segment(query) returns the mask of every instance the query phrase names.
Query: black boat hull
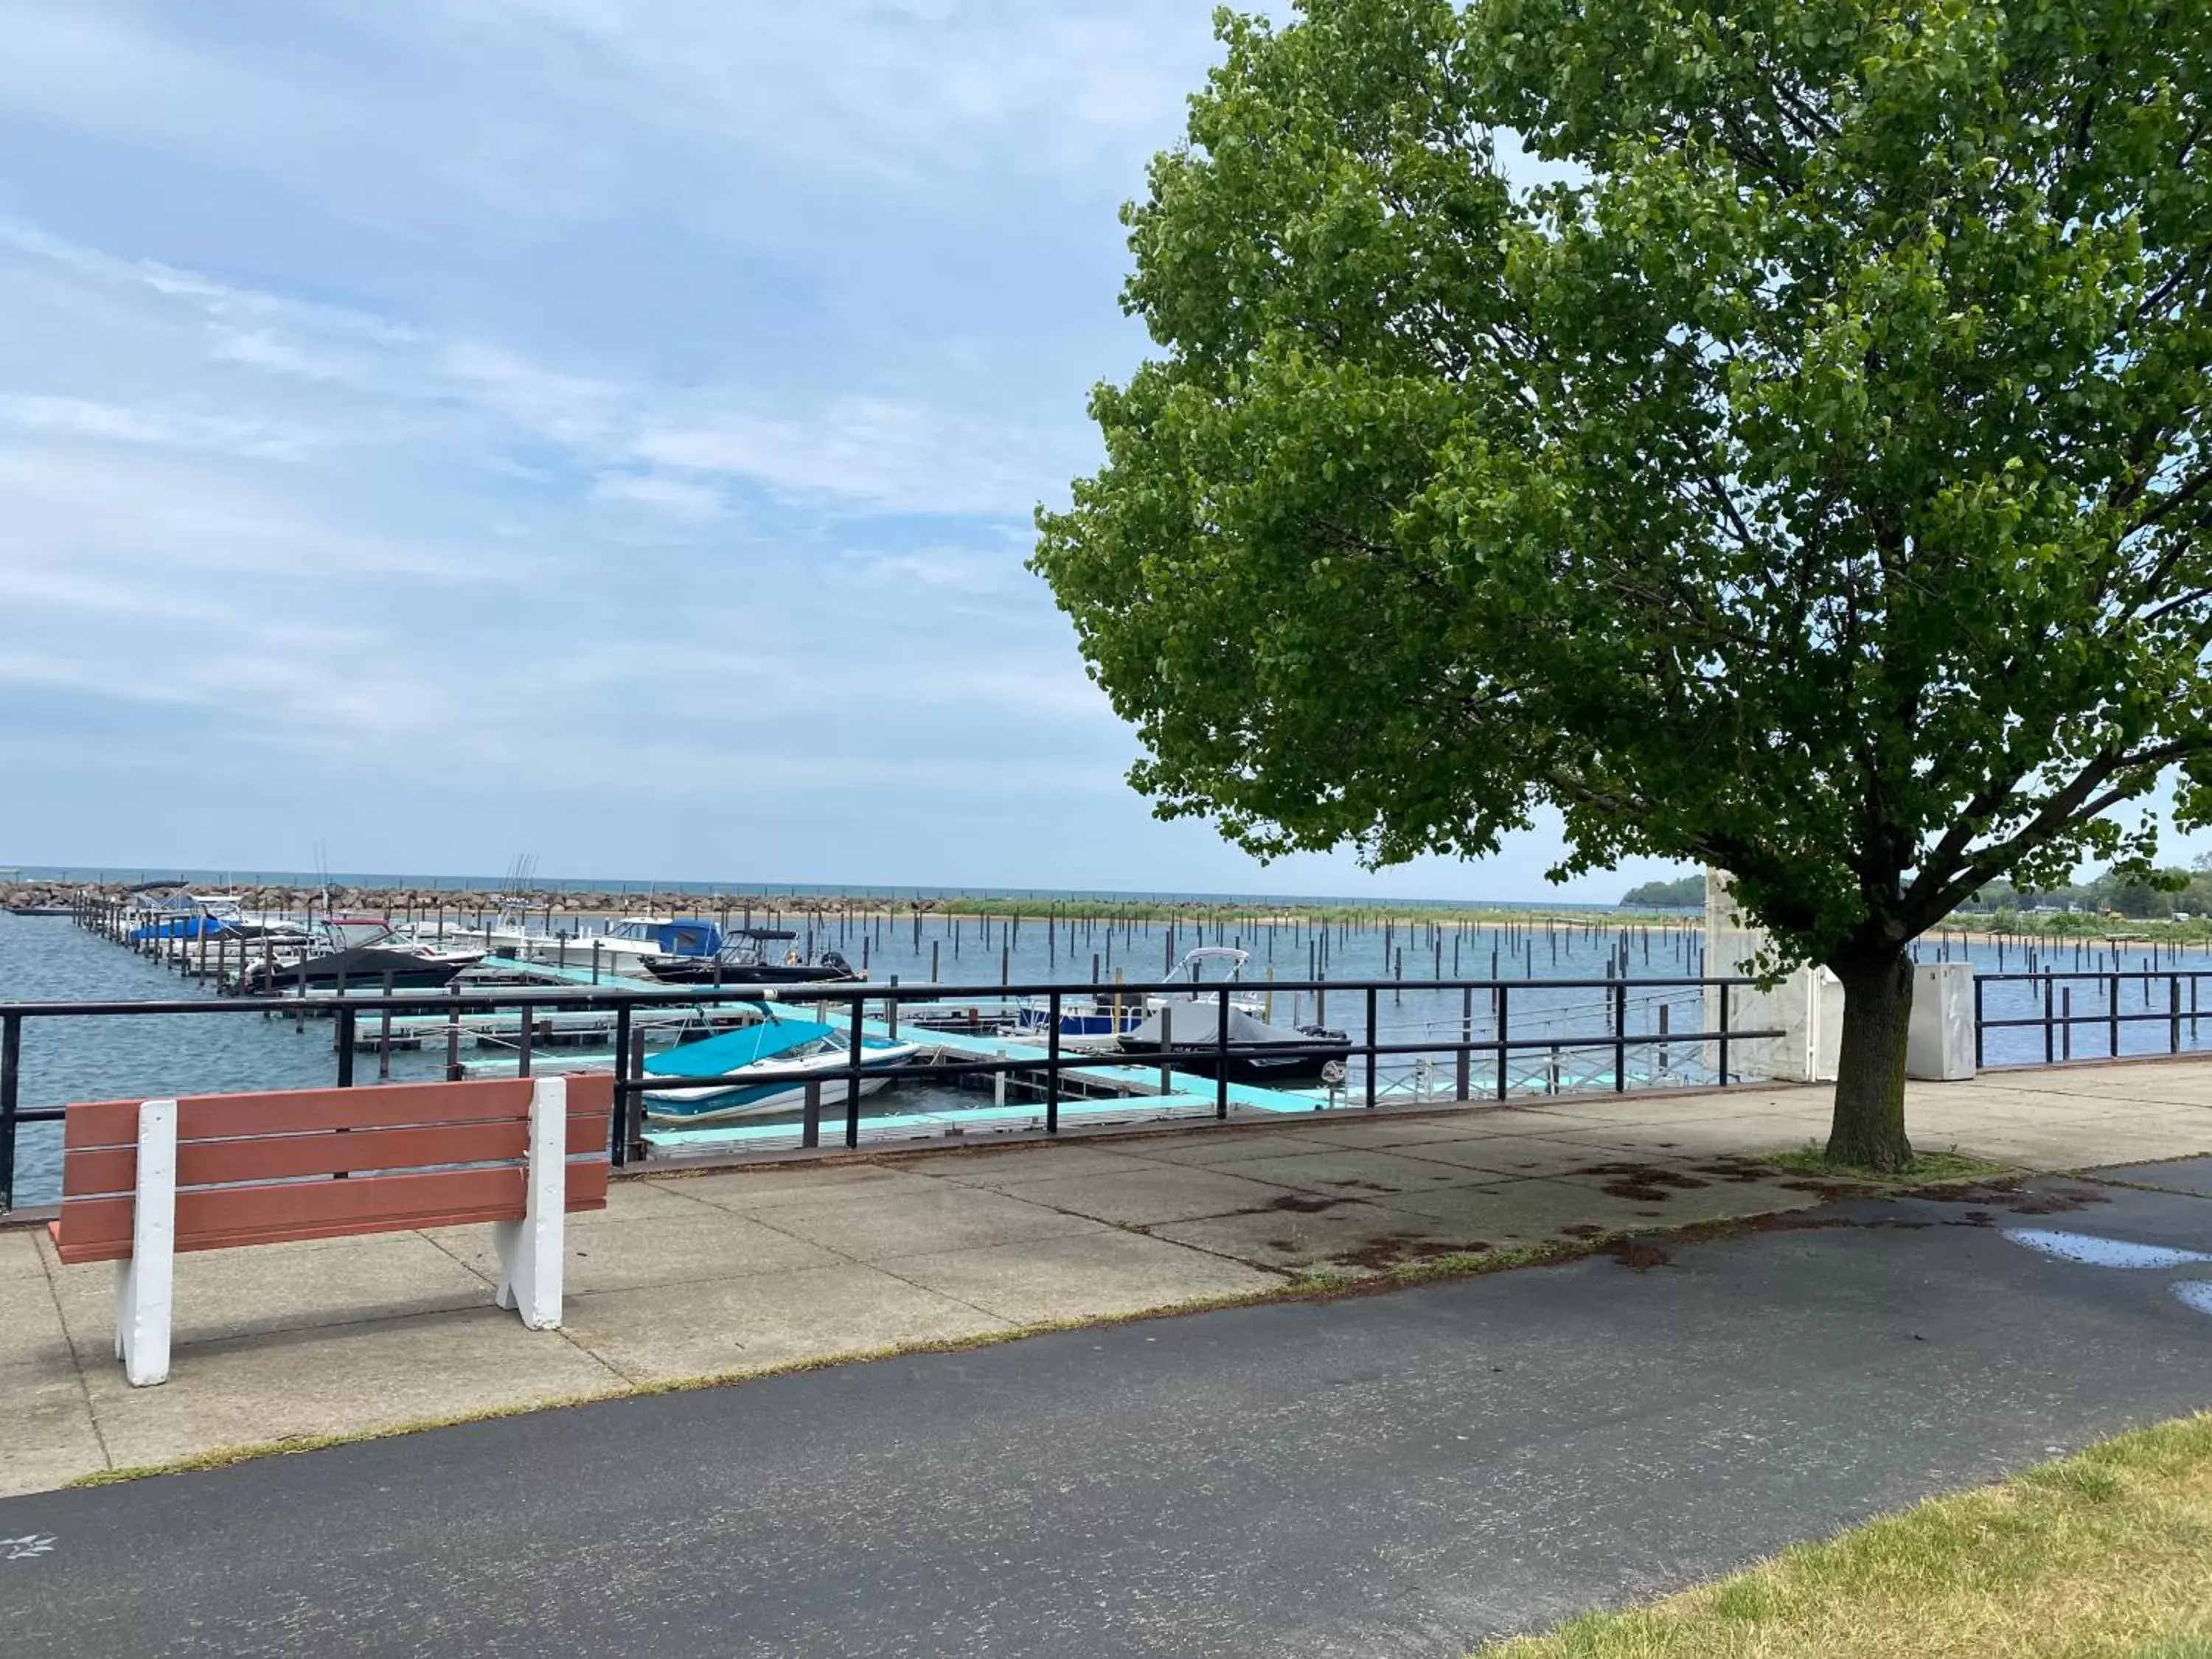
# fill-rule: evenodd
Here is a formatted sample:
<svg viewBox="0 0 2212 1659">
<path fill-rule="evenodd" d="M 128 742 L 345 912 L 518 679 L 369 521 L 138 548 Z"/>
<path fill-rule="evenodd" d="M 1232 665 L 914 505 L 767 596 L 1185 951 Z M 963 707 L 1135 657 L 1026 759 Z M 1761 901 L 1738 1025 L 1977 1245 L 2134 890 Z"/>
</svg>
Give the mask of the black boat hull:
<svg viewBox="0 0 2212 1659">
<path fill-rule="evenodd" d="M 365 995 L 380 992 L 388 981 L 393 990 L 436 989 L 447 986 L 473 962 L 470 960 L 431 961 L 408 952 L 366 946 L 349 949 L 296 964 L 276 966 L 271 974 L 265 964 L 252 964 L 242 977 L 240 990 L 248 995 L 337 988 L 342 981 L 346 988 Z"/>
<path fill-rule="evenodd" d="M 1348 1038 L 1340 1042 L 1318 1038 L 1296 1045 L 1302 1052 L 1278 1054 L 1270 1045 L 1231 1044 L 1226 1053 L 1225 1074 L 1229 1081 L 1270 1086 L 1322 1081 L 1326 1066 L 1348 1062 L 1351 1047 Z M 1224 1067 L 1221 1052 L 1214 1048 L 1185 1047 L 1178 1043 L 1166 1057 L 1166 1063 L 1176 1072 L 1212 1079 L 1222 1074 Z M 1118 1046 L 1121 1055 L 1133 1063 L 1158 1064 L 1164 1055 L 1157 1044 L 1133 1043 L 1126 1039 Z"/>
<path fill-rule="evenodd" d="M 828 965 L 799 965 L 782 963 L 738 964 L 718 963 L 714 957 L 647 957 L 642 965 L 655 980 L 672 984 L 714 984 L 719 972 L 722 987 L 741 987 L 754 985 L 836 982 L 857 979 L 860 976 L 848 968 L 842 969 Z"/>
</svg>

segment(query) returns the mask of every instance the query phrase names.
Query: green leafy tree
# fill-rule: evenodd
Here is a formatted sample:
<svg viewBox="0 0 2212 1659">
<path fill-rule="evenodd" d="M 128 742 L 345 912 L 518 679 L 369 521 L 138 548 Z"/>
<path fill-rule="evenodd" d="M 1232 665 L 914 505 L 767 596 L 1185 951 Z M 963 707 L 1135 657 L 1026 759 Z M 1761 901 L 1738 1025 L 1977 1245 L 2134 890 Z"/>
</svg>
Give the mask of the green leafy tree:
<svg viewBox="0 0 2212 1659">
<path fill-rule="evenodd" d="M 1647 882 L 1629 890 L 1620 901 L 1623 907 L 1684 908 L 1703 906 L 1706 896 L 1706 880 L 1701 874 L 1673 880 Z"/>
<path fill-rule="evenodd" d="M 2212 557 L 2206 395 L 2212 348 L 2212 35 L 2200 0 L 1313 0 L 1286 26 L 1220 14 L 1225 60 L 1192 101 L 1187 141 L 1154 161 L 1147 198 L 1125 210 L 1136 266 L 1124 296 L 1159 348 L 1127 382 L 1094 393 L 1106 459 L 1041 526 L 1035 562 L 1073 621 L 1093 672 L 1148 751 L 1132 775 L 1164 815 L 1205 814 L 1261 855 L 1350 843 L 1376 864 L 1431 850 L 1474 856 L 1547 805 L 1565 818 L 1564 877 L 1638 854 L 1723 866 L 1776 944 L 1766 968 L 1809 959 L 1834 968 L 1848 996 L 1830 1155 L 1886 1168 L 1910 1160 L 1902 1099 L 1911 939 L 1990 883 L 2048 890 L 2092 854 L 2147 870 L 2156 824 L 2113 815 L 2172 770 L 2182 822 L 2212 808 Z M 1510 186 L 1492 147 L 1507 130 L 1558 181 Z"/>
</svg>

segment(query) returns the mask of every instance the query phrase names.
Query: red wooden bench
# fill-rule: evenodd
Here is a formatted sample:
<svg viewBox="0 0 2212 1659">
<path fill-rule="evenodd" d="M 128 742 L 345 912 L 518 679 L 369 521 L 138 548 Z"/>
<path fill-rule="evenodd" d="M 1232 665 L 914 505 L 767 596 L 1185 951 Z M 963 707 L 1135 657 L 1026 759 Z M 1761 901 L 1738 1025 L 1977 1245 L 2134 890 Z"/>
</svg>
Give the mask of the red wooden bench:
<svg viewBox="0 0 2212 1659">
<path fill-rule="evenodd" d="M 605 1208 L 609 1176 L 607 1146 L 614 1079 L 600 1074 L 258 1093 L 183 1099 L 70 1103 L 65 1113 L 62 1211 L 50 1230 L 63 1262 L 118 1261 L 116 1352 L 132 1385 L 160 1383 L 167 1378 L 173 1253 L 483 1222 L 493 1224 L 501 1270 L 495 1305 L 515 1309 L 532 1329 L 560 1324 L 565 1212 Z"/>
</svg>

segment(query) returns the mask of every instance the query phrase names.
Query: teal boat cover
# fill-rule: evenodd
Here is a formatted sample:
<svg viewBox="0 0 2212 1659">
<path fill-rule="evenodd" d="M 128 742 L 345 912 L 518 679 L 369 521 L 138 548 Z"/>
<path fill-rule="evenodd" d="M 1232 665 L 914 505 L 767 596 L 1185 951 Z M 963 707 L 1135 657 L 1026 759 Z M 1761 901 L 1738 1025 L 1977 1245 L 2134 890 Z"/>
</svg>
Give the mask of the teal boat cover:
<svg viewBox="0 0 2212 1659">
<path fill-rule="evenodd" d="M 816 1022 L 772 1017 L 766 1021 L 678 1047 L 645 1061 L 644 1071 L 656 1076 L 716 1078 L 834 1035 L 836 1027 Z"/>
</svg>

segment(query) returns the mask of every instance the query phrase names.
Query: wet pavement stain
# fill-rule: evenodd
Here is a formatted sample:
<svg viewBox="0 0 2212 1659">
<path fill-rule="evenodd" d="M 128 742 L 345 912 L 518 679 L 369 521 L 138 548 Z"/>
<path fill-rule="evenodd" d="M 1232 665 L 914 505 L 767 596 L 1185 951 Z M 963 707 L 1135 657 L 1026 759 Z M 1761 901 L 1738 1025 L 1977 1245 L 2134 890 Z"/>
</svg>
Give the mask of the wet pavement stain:
<svg viewBox="0 0 2212 1659">
<path fill-rule="evenodd" d="M 1672 1258 L 1668 1252 L 1647 1240 L 1637 1239 L 1623 1239 L 1608 1245 L 1603 1252 L 1621 1265 L 1640 1273 L 1646 1273 L 1656 1267 L 1671 1265 Z"/>
<path fill-rule="evenodd" d="M 1395 1234 L 1382 1237 L 1357 1249 L 1344 1252 L 1329 1259 L 1335 1265 L 1380 1271 L 1405 1263 L 1459 1255 L 1479 1255 L 1492 1249 L 1489 1242 L 1443 1243 L 1426 1239 L 1418 1234 Z"/>
</svg>

